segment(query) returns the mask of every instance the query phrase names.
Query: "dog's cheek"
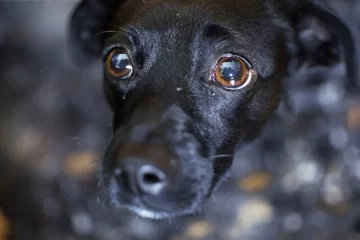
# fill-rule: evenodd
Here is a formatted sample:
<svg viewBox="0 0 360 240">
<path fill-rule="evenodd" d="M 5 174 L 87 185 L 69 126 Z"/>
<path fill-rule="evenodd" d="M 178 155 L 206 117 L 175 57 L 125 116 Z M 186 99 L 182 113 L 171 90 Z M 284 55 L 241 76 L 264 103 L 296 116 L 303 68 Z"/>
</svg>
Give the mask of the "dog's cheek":
<svg viewBox="0 0 360 240">
<path fill-rule="evenodd" d="M 188 203 L 190 208 L 195 209 L 199 207 L 206 199 L 211 193 L 212 187 L 212 182 L 214 178 L 213 164 L 212 160 L 201 158 L 197 158 L 199 159 L 194 159 L 190 160 L 186 167 L 185 171 L 188 178 L 184 181 L 188 183 L 184 185 L 192 187 L 189 190 L 190 195 L 193 195 L 193 199 L 189 199 Z"/>
<path fill-rule="evenodd" d="M 107 78 L 106 74 L 104 77 L 103 84 L 103 90 L 105 98 L 109 106 L 114 113 L 120 108 L 121 109 L 125 103 L 127 103 L 130 98 L 116 85 L 111 82 L 111 80 L 107 79 Z"/>
<path fill-rule="evenodd" d="M 221 124 L 216 125 L 218 134 L 220 132 L 222 137 L 220 147 L 231 153 L 236 145 L 250 141 L 259 135 L 262 129 L 275 110 L 280 100 L 281 84 L 281 77 L 277 75 L 275 78 L 269 79 L 263 79 L 259 78 L 254 86 L 246 92 L 240 92 L 237 94 L 232 94 L 227 97 L 227 107 L 223 107 L 218 113 L 218 120 Z"/>
<path fill-rule="evenodd" d="M 214 87 L 210 93 L 204 92 L 196 94 L 197 98 L 193 102 L 193 118 L 198 134 L 201 138 L 205 139 L 210 150 L 210 155 L 218 154 L 218 149 L 224 149 L 225 152 L 226 144 L 233 138 L 235 123 L 243 120 L 236 117 L 236 109 L 239 104 L 239 96 L 234 95 Z"/>
<path fill-rule="evenodd" d="M 272 115 L 278 105 L 280 100 L 281 86 L 281 77 L 277 77 L 272 79 L 260 81 L 256 87 L 255 93 L 247 106 L 247 116 L 250 121 L 254 123 L 255 127 L 257 124 L 260 132 L 263 126 Z"/>
<path fill-rule="evenodd" d="M 113 112 L 116 110 L 117 100 L 117 96 L 116 91 L 113 86 L 110 85 L 106 79 L 106 77 L 105 76 L 103 83 L 103 88 L 106 100 L 108 104 Z"/>
</svg>

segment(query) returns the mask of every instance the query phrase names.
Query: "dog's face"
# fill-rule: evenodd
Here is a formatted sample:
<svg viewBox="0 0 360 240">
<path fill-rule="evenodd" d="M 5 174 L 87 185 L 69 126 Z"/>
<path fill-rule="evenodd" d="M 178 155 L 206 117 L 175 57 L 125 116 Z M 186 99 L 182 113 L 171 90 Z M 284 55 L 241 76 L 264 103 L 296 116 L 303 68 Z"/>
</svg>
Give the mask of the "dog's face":
<svg viewBox="0 0 360 240">
<path fill-rule="evenodd" d="M 231 164 L 231 157 L 220 157 L 225 154 L 233 154 L 236 140 L 245 140 L 254 136 L 273 111 L 279 100 L 280 81 L 283 70 L 283 44 L 260 1 L 239 1 L 235 3 L 229 0 L 220 2 L 209 1 L 156 1 L 136 4 L 137 8 L 129 14 L 129 9 L 134 3 L 129 1 L 119 9 L 116 16 L 122 16 L 120 21 L 114 20 L 111 24 L 120 27 L 104 42 L 105 74 L 105 84 L 109 101 L 114 108 L 115 116 L 115 134 L 106 156 L 104 164 L 104 172 L 109 178 L 110 188 L 116 189 L 111 197 L 113 201 L 131 205 L 140 214 L 148 213 L 155 217 L 169 216 L 191 212 L 198 208 Z"/>
<path fill-rule="evenodd" d="M 261 129 L 275 109 L 279 101 L 281 81 L 284 77 L 289 50 L 286 46 L 288 40 L 283 28 L 278 25 L 265 1 L 230 0 L 214 1 L 203 0 L 191 1 L 160 0 L 145 1 L 129 0 L 123 2 L 114 9 L 103 43 L 104 75 L 104 86 L 107 99 L 114 112 L 114 136 L 104 157 L 103 174 L 106 198 L 114 205 L 126 206 L 143 217 L 156 218 L 170 217 L 195 212 L 221 181 L 231 164 L 236 144 L 248 141 L 257 136 Z"/>
</svg>

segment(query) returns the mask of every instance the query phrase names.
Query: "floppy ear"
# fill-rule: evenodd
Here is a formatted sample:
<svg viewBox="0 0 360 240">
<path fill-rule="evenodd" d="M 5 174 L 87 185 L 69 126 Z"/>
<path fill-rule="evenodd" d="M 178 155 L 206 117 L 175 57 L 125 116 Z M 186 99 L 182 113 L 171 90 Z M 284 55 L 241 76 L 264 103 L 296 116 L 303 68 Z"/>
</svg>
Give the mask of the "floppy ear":
<svg viewBox="0 0 360 240">
<path fill-rule="evenodd" d="M 298 0 L 289 4 L 287 10 L 283 7 L 282 12 L 285 11 L 293 30 L 294 35 L 295 49 L 294 56 L 297 62 L 297 66 L 305 65 L 310 67 L 316 65 L 331 65 L 342 60 L 345 62 L 347 78 L 346 87 L 352 89 L 357 85 L 359 75 L 358 68 L 358 58 L 356 42 L 354 36 L 349 28 L 344 21 L 334 14 L 331 8 L 314 3 L 314 1 Z"/>
<path fill-rule="evenodd" d="M 104 29 L 106 24 L 111 16 L 111 10 L 116 9 L 116 5 L 122 1 L 110 0 L 82 0 L 73 13 L 70 22 L 68 32 L 68 41 L 69 53 L 73 61 L 78 64 L 87 64 L 101 56 L 102 34 L 100 34 Z"/>
</svg>

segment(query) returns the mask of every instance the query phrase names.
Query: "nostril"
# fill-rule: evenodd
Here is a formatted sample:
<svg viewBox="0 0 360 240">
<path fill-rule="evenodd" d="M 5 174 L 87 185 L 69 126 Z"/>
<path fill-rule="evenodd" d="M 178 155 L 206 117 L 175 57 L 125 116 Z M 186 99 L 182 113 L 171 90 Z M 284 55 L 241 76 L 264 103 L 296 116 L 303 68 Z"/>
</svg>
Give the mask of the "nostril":
<svg viewBox="0 0 360 240">
<path fill-rule="evenodd" d="M 166 177 L 164 173 L 160 170 L 152 166 L 148 165 L 145 165 L 140 167 L 137 173 L 137 181 L 139 189 L 144 193 L 155 195 L 159 193 L 164 187 L 166 184 Z"/>
<path fill-rule="evenodd" d="M 161 180 L 158 175 L 157 175 L 153 173 L 146 173 L 143 177 L 143 182 L 150 184 L 155 184 L 161 182 Z"/>
</svg>

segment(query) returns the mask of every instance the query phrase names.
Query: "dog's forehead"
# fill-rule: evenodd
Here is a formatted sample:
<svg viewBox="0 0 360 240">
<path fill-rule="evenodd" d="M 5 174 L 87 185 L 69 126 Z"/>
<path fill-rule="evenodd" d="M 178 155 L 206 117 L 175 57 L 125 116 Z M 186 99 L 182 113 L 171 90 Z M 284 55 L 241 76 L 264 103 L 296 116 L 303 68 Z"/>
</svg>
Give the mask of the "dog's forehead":
<svg viewBox="0 0 360 240">
<path fill-rule="evenodd" d="M 271 40 L 271 36 L 275 34 L 271 32 L 272 27 L 267 10 L 266 1 L 260 0 L 236 0 L 238 1 L 226 0 L 217 1 L 209 0 L 184 0 L 180 1 L 176 0 L 129 0 L 120 5 L 115 15 L 115 20 L 114 24 L 118 26 L 124 26 L 124 24 L 137 27 L 142 33 L 147 32 L 151 37 L 151 41 L 154 41 L 156 35 L 169 40 L 161 43 L 169 43 L 172 39 L 176 38 L 178 42 L 185 39 L 188 42 L 205 27 L 210 24 L 215 24 L 220 25 L 229 30 L 235 35 L 239 34 L 243 37 L 239 39 L 249 42 L 257 41 L 258 45 L 262 47 L 261 41 L 266 41 Z M 267 39 L 258 39 L 259 34 L 266 35 Z"/>
<path fill-rule="evenodd" d="M 148 56 L 153 59 L 166 59 L 170 59 L 184 65 L 184 69 L 205 57 L 213 61 L 226 51 L 229 52 L 235 52 L 244 56 L 251 62 L 255 64 L 260 74 L 269 75 L 273 67 L 274 43 L 277 37 L 277 33 L 267 9 L 266 1 L 254 0 L 250 1 L 246 0 L 239 0 L 235 1 L 225 0 L 218 1 L 206 0 L 184 0 L 180 1 L 170 0 L 149 0 L 145 1 L 135 0 L 128 0 L 121 5 L 116 13 L 113 24 L 122 27 L 132 26 L 138 30 L 134 34 L 142 46 L 143 53 L 151 54 Z M 204 35 L 205 29 L 210 29 L 210 35 L 217 31 L 206 27 L 210 25 L 222 26 L 221 28 L 228 30 L 233 38 L 231 41 L 227 41 L 225 45 L 219 46 L 224 42 L 221 38 L 213 39 L 207 39 Z M 236 45 L 236 50 L 232 47 Z M 220 45 L 216 44 L 221 41 Z"/>
<path fill-rule="evenodd" d="M 258 0 L 239 0 L 235 1 L 231 0 L 223 0 L 219 1 L 209 0 L 184 0 L 180 1 L 176 0 L 127 0 L 125 3 L 120 5 L 115 17 L 130 24 L 141 25 L 144 27 L 154 28 L 159 26 L 174 26 L 174 24 L 190 25 L 208 21 L 218 21 L 224 24 L 239 23 L 243 22 L 253 21 L 259 18 L 264 18 L 266 10 L 266 1 Z"/>
</svg>

